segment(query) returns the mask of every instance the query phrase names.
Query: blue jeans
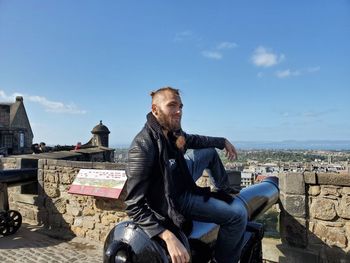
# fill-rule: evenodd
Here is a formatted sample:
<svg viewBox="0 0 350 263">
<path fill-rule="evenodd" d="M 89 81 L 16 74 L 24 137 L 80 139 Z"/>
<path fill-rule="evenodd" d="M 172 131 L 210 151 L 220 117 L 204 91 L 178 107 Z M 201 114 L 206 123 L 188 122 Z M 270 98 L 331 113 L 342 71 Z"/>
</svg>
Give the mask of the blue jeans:
<svg viewBox="0 0 350 263">
<path fill-rule="evenodd" d="M 231 205 L 225 202 L 211 197 L 208 201 L 204 201 L 203 196 L 196 195 L 188 192 L 181 195 L 178 201 L 180 212 L 185 216 L 198 221 L 214 223 L 220 225 L 220 227 L 214 253 L 214 257 L 218 263 L 234 262 L 238 262 L 243 244 L 243 238 L 247 222 L 247 211 L 239 200 L 235 198 Z M 216 188 L 221 189 L 226 188 L 228 184 L 228 179 L 223 165 L 215 149 L 207 148 L 208 149 L 190 150 L 185 155 L 188 167 L 195 181 L 200 177 L 205 169 L 209 169 L 211 178 Z"/>
</svg>

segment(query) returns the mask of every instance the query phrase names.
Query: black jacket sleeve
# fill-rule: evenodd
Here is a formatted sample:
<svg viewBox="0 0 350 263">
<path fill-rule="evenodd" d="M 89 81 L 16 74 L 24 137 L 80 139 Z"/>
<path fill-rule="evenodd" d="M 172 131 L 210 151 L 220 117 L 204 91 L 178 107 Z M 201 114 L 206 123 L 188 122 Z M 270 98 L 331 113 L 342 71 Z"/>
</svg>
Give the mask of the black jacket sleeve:
<svg viewBox="0 0 350 263">
<path fill-rule="evenodd" d="M 156 160 L 155 155 L 155 151 L 151 143 L 147 143 L 147 140 L 143 138 L 139 138 L 139 140 L 133 143 L 128 154 L 128 161 L 126 173 L 127 173 L 127 194 L 125 202 L 127 206 L 126 211 L 129 217 L 136 223 L 146 232 L 148 236 L 153 237 L 159 234 L 165 230 L 156 217 L 154 213 L 147 203 L 147 194 L 150 189 L 153 163 Z"/>
<path fill-rule="evenodd" d="M 225 138 L 219 137 L 215 137 L 196 135 L 188 134 L 184 133 L 184 134 L 186 141 L 186 148 L 189 149 L 211 148 L 217 148 L 222 150 L 225 146 Z"/>
</svg>

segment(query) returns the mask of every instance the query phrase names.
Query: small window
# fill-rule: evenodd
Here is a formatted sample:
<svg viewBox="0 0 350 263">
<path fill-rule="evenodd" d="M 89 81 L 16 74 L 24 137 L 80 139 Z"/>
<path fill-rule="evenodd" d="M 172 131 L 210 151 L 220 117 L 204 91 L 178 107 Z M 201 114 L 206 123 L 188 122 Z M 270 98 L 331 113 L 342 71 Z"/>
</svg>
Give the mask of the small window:
<svg viewBox="0 0 350 263">
<path fill-rule="evenodd" d="M 19 135 L 19 141 L 20 143 L 19 144 L 20 148 L 24 148 L 25 143 L 24 134 L 22 131 Z"/>
</svg>

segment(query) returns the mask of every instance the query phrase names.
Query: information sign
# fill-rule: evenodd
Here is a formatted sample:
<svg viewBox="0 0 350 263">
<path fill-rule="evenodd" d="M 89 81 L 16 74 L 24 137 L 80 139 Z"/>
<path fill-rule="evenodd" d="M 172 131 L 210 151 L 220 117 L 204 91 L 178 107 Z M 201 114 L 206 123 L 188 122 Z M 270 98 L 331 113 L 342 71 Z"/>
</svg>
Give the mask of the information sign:
<svg viewBox="0 0 350 263">
<path fill-rule="evenodd" d="M 126 181 L 126 177 L 125 170 L 108 170 L 86 169 L 81 169 L 77 175 L 75 179 L 68 192 L 72 194 L 78 194 L 96 196 L 112 198 L 118 199 Z"/>
</svg>

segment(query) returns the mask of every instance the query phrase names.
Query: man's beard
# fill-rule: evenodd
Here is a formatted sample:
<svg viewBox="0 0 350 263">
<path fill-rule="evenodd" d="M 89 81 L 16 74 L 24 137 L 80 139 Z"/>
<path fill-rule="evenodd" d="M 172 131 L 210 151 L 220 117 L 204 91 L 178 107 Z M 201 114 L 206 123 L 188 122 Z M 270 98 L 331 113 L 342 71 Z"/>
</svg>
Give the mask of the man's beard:
<svg viewBox="0 0 350 263">
<path fill-rule="evenodd" d="M 160 109 L 159 108 L 158 115 L 157 119 L 159 123 L 165 130 L 172 131 L 172 132 L 177 131 L 181 129 L 181 116 L 179 121 L 173 121 L 172 122 L 171 117 L 165 115 L 163 111 Z"/>
</svg>

